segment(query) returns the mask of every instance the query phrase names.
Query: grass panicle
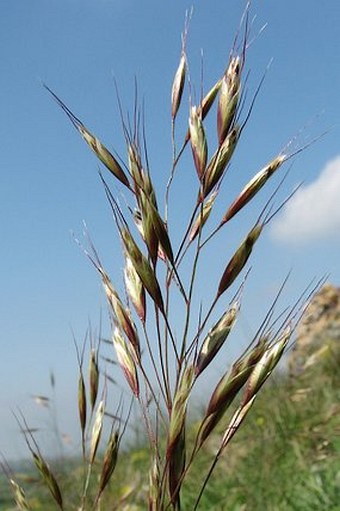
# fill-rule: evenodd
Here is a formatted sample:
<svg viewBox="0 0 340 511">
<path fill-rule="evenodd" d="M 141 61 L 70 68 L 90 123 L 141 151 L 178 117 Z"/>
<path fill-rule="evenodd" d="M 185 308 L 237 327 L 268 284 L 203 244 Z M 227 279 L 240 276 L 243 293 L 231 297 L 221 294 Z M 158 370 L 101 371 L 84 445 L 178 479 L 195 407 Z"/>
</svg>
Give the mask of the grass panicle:
<svg viewBox="0 0 340 511">
<path fill-rule="evenodd" d="M 245 69 L 247 52 L 251 42 L 250 2 L 248 2 L 227 61 L 219 74 L 219 78 L 206 93 L 202 70 L 199 101 L 189 74 L 187 46 L 188 30 L 191 13 L 187 15 L 179 61 L 170 90 L 169 119 L 169 161 L 154 170 L 150 164 L 144 105 L 140 106 L 136 82 L 133 114 L 124 112 L 116 86 L 125 157 L 115 156 L 93 135 L 52 90 L 45 86 L 107 171 L 108 178 L 99 168 L 99 176 L 120 243 L 121 260 L 115 259 L 116 267 L 124 266 L 122 283 L 111 280 L 85 227 L 85 237 L 89 250 L 83 250 L 100 277 L 108 305 L 111 334 L 77 350 L 78 366 L 78 411 L 84 468 L 79 485 L 82 489 L 78 502 L 67 507 L 84 511 L 106 509 L 148 509 L 152 511 L 173 511 L 205 509 L 203 502 L 206 486 L 212 483 L 212 474 L 236 433 L 241 435 L 246 417 L 252 417 L 264 385 L 287 350 L 302 307 L 300 298 L 293 307 L 277 312 L 282 286 L 256 334 L 249 339 L 246 349 L 232 362 L 223 355 L 233 336 L 240 335 L 233 326 L 240 317 L 240 297 L 248 283 L 249 262 L 264 228 L 284 205 L 286 200 L 274 211 L 273 201 L 285 178 L 280 183 L 270 197 L 264 199 L 261 213 L 254 212 L 252 223 L 243 229 L 240 246 L 230 247 L 229 240 L 223 242 L 230 252 L 222 274 L 215 279 L 210 269 L 220 257 L 210 240 L 260 192 L 287 160 L 305 148 L 301 148 L 289 155 L 284 149 L 250 180 L 236 198 L 230 197 L 230 205 L 221 220 L 216 220 L 219 201 L 227 196 L 226 176 L 232 178 L 234 156 L 263 82 L 264 77 L 248 102 L 250 72 Z M 121 454 L 120 444 L 127 427 L 137 428 L 144 425 L 149 448 L 149 465 L 138 478 L 134 473 L 127 474 L 127 489 L 122 490 L 120 470 L 129 457 Z M 65 506 L 58 483 L 41 454 L 29 428 L 24 421 L 23 433 L 36 465 L 57 506 L 61 509 Z M 193 434 L 189 438 L 190 406 L 202 372 L 206 375 L 209 388 L 205 405 Z M 185 208 L 178 213 L 179 195 L 190 174 L 193 178 L 192 195 L 188 189 Z M 17 507 L 28 510 L 22 488 L 12 483 Z M 195 499 L 188 504 L 186 491 L 193 473 L 196 480 Z M 241 509 L 244 501 L 232 502 L 233 492 L 228 492 L 227 509 Z M 85 382 L 83 366 L 85 352 L 89 359 L 89 376 Z M 117 364 L 123 371 L 122 385 L 112 372 Z M 130 465 L 137 471 L 143 455 L 141 450 Z M 209 462 L 204 469 L 198 468 L 205 451 L 209 452 Z M 126 419 L 124 412 L 127 398 L 132 402 Z M 113 500 L 109 498 L 111 487 L 118 490 Z M 42 406 L 50 406 L 49 400 L 40 396 Z M 222 376 L 215 379 L 216 367 L 221 367 Z M 231 477 L 232 467 L 225 471 L 226 482 Z M 169 176 L 160 173 L 162 168 L 169 168 Z M 113 399 L 120 401 L 112 411 Z M 208 440 L 216 447 L 211 453 Z M 220 508 L 216 497 L 214 509 Z M 222 294 L 226 301 L 222 309 Z M 205 232 L 212 223 L 210 234 Z"/>
</svg>

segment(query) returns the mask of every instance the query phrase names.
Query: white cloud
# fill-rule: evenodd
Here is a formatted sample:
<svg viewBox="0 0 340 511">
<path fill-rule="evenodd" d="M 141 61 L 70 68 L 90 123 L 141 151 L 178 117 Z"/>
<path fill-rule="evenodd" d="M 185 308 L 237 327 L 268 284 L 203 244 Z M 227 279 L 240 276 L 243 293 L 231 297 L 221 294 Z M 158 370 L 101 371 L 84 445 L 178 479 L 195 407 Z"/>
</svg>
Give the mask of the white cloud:
<svg viewBox="0 0 340 511">
<path fill-rule="evenodd" d="M 335 236 L 340 240 L 340 156 L 339 156 L 327 163 L 316 180 L 309 184 L 300 188 L 295 195 L 287 204 L 282 212 L 278 217 L 274 219 L 271 228 L 271 233 L 274 238 L 284 242 L 295 243 L 302 243 L 333 238 Z"/>
</svg>

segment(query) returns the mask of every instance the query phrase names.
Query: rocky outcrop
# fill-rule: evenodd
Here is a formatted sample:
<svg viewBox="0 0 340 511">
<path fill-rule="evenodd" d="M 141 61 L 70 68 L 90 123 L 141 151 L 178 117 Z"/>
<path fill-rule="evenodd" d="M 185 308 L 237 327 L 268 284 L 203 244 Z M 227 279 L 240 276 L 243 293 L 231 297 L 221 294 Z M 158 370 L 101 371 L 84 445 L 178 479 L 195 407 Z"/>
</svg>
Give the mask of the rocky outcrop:
<svg viewBox="0 0 340 511">
<path fill-rule="evenodd" d="M 310 366 L 317 362 L 320 357 L 331 349 L 340 349 L 340 287 L 336 287 L 327 282 L 313 298 L 310 303 L 297 329 L 296 343 L 289 356 L 289 368 L 291 374 L 299 374 Z"/>
</svg>

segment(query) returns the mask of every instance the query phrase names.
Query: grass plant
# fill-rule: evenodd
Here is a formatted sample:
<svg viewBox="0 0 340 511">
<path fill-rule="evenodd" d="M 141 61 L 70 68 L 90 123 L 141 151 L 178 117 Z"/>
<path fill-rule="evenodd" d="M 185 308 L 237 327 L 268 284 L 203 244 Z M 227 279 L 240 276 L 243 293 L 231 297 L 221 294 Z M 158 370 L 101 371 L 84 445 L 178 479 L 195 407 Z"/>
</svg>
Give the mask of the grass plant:
<svg viewBox="0 0 340 511">
<path fill-rule="evenodd" d="M 248 470 L 239 462 L 237 472 L 229 469 L 226 454 L 235 435 L 248 444 L 243 458 L 258 457 L 258 471 L 253 472 L 254 477 L 265 471 L 258 445 L 245 437 L 241 427 L 255 403 L 259 401 L 255 417 L 261 417 L 261 394 L 271 397 L 273 403 L 284 398 L 272 385 L 264 392 L 263 387 L 286 351 L 307 296 L 308 290 L 295 305 L 275 319 L 274 312 L 276 300 L 246 349 L 224 372 L 220 380 L 212 385 L 207 403 L 195 428 L 191 428 L 188 436 L 188 406 L 201 375 L 211 370 L 238 318 L 246 281 L 245 268 L 268 223 L 280 207 L 274 208 L 275 193 L 265 201 L 262 210 L 239 246 L 235 248 L 216 282 L 213 298 L 198 295 L 198 282 L 204 278 L 202 257 L 214 262 L 217 254 L 209 253 L 210 242 L 256 196 L 269 180 L 293 155 L 288 146 L 273 158 L 233 197 L 221 218 L 211 227 L 209 218 L 221 195 L 224 180 L 251 112 L 258 90 L 246 112 L 246 60 L 250 37 L 249 10 L 248 4 L 224 71 L 210 89 L 194 105 L 186 48 L 188 33 L 188 19 L 182 38 L 182 49 L 172 85 L 169 122 L 173 155 L 167 183 L 162 193 L 155 189 L 149 161 L 143 110 L 136 101 L 132 120 L 126 117 L 120 104 L 122 131 L 126 146 L 126 158 L 119 157 L 100 141 L 51 89 L 45 86 L 109 174 L 99 173 L 118 233 L 125 268 L 123 284 L 113 283 L 88 235 L 85 252 L 101 279 L 107 300 L 112 333 L 110 342 L 129 389 L 131 402 L 138 405 L 148 439 L 148 451 L 141 450 L 141 459 L 130 460 L 124 474 L 127 481 L 133 480 L 124 493 L 119 474 L 123 461 L 121 442 L 132 410 L 121 399 L 114 414 L 109 413 L 107 396 L 111 370 L 100 368 L 101 342 L 92 343 L 88 354 L 85 345 L 77 349 L 79 374 L 78 405 L 83 469 L 75 478 L 78 495 L 78 502 L 69 504 L 67 492 L 41 452 L 33 434 L 21 415 L 18 419 L 37 468 L 56 508 L 61 510 L 144 509 L 151 511 L 211 509 L 259 509 L 255 495 L 253 507 L 245 507 L 246 491 L 243 498 L 232 489 L 236 479 L 238 488 L 248 482 Z M 192 152 L 192 170 L 197 176 L 196 201 L 181 215 L 188 220 L 179 239 L 172 234 L 171 220 L 176 204 L 172 197 L 173 183 L 181 178 L 181 162 L 185 151 Z M 186 105 L 184 99 L 187 83 L 189 91 L 189 122 L 184 136 L 177 132 L 177 121 Z M 33 509 L 19 484 L 13 480 L 12 487 L 18 509 Z M 268 509 L 275 509 L 275 495 L 270 495 L 269 484 L 256 482 L 259 494 L 273 503 Z M 216 137 L 209 133 L 205 121 L 208 116 L 216 117 Z M 215 487 L 213 473 L 225 472 L 225 488 Z M 266 453 L 273 457 L 278 447 L 266 441 L 264 447 Z M 183 323 L 178 325 L 173 303 L 182 308 Z M 88 378 L 83 364 L 89 356 L 89 373 Z M 114 497 L 112 487 L 118 488 Z M 116 185 L 122 190 L 116 194 Z M 263 473 L 264 481 L 270 475 Z"/>
</svg>

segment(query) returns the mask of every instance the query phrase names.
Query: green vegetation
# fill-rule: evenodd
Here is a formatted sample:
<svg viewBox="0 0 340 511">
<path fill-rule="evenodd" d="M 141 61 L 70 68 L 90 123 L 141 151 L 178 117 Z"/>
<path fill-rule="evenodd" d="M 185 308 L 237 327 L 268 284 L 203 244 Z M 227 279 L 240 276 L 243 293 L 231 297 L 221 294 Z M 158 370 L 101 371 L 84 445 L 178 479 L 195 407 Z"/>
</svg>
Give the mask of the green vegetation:
<svg viewBox="0 0 340 511">
<path fill-rule="evenodd" d="M 310 368 L 305 374 L 293 379 L 278 373 L 265 388 L 240 431 L 234 438 L 219 464 L 202 498 L 200 510 L 220 511 L 340 511 L 340 376 L 339 371 L 340 355 L 333 352 Z M 102 505 L 102 509 L 141 510 L 147 509 L 147 478 L 150 450 L 146 447 L 133 448 L 119 458 L 118 466 Z M 182 506 L 185 511 L 191 511 L 203 475 L 209 465 L 214 451 L 218 445 L 218 435 L 213 435 L 194 465 L 183 488 Z M 28 499 L 33 509 L 48 511 L 56 509 L 49 495 L 38 481 L 36 472 L 27 472 L 20 482 L 27 490 Z M 61 475 L 61 485 L 70 494 L 74 493 L 81 479 L 81 464 L 77 465 L 73 461 Z M 0 509 L 4 511 L 14 510 L 6 481 L 2 479 Z M 194 438 L 195 425 L 191 425 L 188 437 Z M 66 509 L 76 509 L 77 498 L 74 496 L 74 506 Z M 117 499 L 125 496 L 122 500 L 118 505 Z"/>
</svg>

